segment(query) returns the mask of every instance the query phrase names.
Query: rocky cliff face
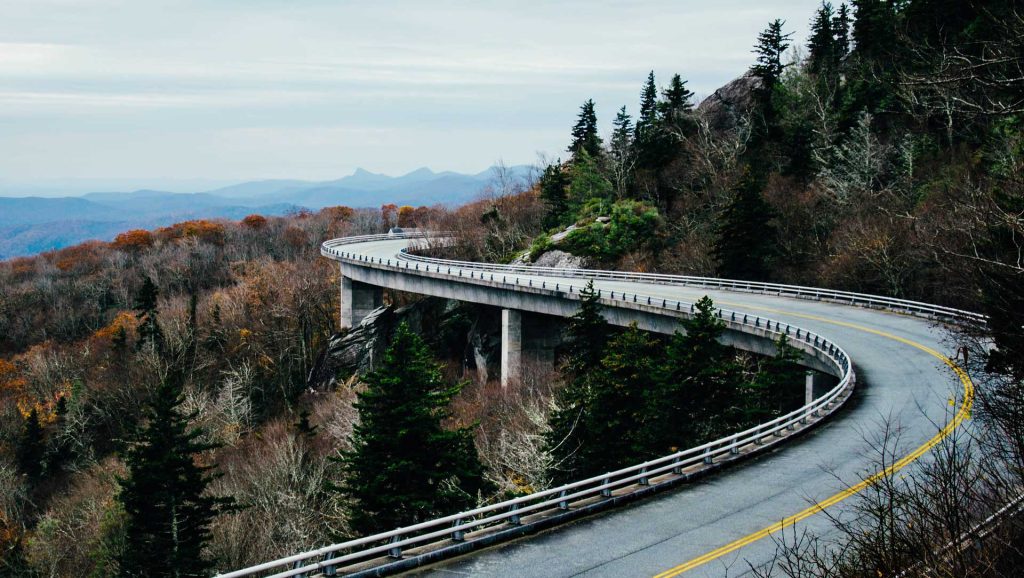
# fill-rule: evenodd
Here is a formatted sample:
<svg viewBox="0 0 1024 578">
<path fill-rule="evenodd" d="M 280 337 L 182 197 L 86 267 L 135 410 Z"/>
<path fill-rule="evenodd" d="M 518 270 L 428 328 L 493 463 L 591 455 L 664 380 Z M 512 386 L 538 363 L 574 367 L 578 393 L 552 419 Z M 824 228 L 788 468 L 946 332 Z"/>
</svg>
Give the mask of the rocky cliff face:
<svg viewBox="0 0 1024 578">
<path fill-rule="evenodd" d="M 708 118 L 711 128 L 718 130 L 727 130 L 735 127 L 752 108 L 754 103 L 754 92 L 761 84 L 760 79 L 752 75 L 748 73 L 725 84 L 705 99 L 698 105 L 697 110 Z"/>
<path fill-rule="evenodd" d="M 338 382 L 351 383 L 359 376 L 371 371 L 382 357 L 394 329 L 402 322 L 407 322 L 412 330 L 425 338 L 438 357 L 458 364 L 465 377 L 483 381 L 497 374 L 500 362 L 500 312 L 491 308 L 435 298 L 426 298 L 404 307 L 383 306 L 373 311 L 357 326 L 332 336 L 326 348 L 320 353 L 307 381 L 307 387 L 317 390 L 334 388 Z"/>
</svg>

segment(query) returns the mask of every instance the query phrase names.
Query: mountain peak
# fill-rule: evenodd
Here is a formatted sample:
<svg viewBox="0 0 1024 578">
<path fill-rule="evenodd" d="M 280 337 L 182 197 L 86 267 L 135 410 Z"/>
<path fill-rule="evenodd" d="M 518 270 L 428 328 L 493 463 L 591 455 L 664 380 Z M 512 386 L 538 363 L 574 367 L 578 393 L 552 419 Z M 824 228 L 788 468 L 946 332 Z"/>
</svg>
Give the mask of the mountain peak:
<svg viewBox="0 0 1024 578">
<path fill-rule="evenodd" d="M 422 167 L 408 173 L 403 177 L 425 177 L 432 176 L 435 174 L 430 168 L 426 167 Z"/>
</svg>

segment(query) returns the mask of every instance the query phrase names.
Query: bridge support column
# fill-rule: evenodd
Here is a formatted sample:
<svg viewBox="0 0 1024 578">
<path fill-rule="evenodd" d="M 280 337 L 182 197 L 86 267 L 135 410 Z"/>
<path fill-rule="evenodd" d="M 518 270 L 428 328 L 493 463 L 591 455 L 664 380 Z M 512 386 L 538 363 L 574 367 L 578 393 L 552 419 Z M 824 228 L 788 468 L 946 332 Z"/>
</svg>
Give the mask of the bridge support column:
<svg viewBox="0 0 1024 578">
<path fill-rule="evenodd" d="M 357 325 L 371 312 L 383 305 L 383 288 L 351 280 L 342 273 L 340 287 L 340 324 L 342 328 L 350 328 Z"/>
<path fill-rule="evenodd" d="M 518 383 L 522 376 L 522 314 L 519 310 L 502 309 L 501 316 L 501 383 L 503 387 L 508 387 L 508 385 Z"/>
<path fill-rule="evenodd" d="M 805 384 L 805 404 L 808 404 L 818 397 L 826 393 L 839 382 L 832 376 L 814 371 L 808 371 L 806 375 Z"/>
</svg>

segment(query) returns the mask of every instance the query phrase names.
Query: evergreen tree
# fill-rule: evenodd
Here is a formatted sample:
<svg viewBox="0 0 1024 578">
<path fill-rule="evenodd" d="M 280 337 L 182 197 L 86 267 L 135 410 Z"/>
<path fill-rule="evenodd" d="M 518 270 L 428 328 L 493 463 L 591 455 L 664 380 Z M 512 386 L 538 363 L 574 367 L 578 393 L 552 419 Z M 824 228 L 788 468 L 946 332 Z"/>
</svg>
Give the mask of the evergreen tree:
<svg viewBox="0 0 1024 578">
<path fill-rule="evenodd" d="M 718 274 L 725 278 L 762 281 L 769 278 L 771 260 L 777 252 L 777 236 L 775 228 L 771 222 L 774 215 L 772 209 L 764 200 L 761 194 L 761 184 L 748 170 L 738 185 L 732 199 L 720 219 L 717 229 L 717 240 L 712 253 L 718 263 Z"/>
<path fill-rule="evenodd" d="M 845 3 L 841 3 L 832 24 L 832 28 L 834 36 L 834 43 L 837 61 L 840 61 L 848 55 L 850 51 L 850 28 L 851 20 L 848 5 Z"/>
<path fill-rule="evenodd" d="M 682 81 L 680 74 L 675 74 L 672 78 L 668 87 L 662 92 L 663 100 L 657 104 L 662 123 L 671 124 L 677 124 L 679 116 L 691 112 L 693 107 L 691 100 L 695 94 L 686 88 L 686 81 Z"/>
<path fill-rule="evenodd" d="M 556 402 L 557 408 L 550 416 L 546 447 L 552 456 L 557 470 L 552 475 L 558 480 L 565 480 L 573 477 L 573 473 L 581 467 L 580 447 L 592 437 L 588 430 L 591 424 L 585 414 L 591 403 L 593 390 L 592 386 L 612 332 L 611 327 L 602 315 L 598 295 L 591 280 L 581 292 L 580 308 L 570 320 L 566 329 L 566 353 L 561 372 L 568 378 L 568 383 L 557 395 Z"/>
<path fill-rule="evenodd" d="M 654 131 L 657 125 L 657 89 L 653 70 L 650 71 L 641 94 L 640 110 L 635 129 L 637 142 L 643 141 L 648 134 Z"/>
<path fill-rule="evenodd" d="M 769 102 L 772 94 L 781 79 L 783 71 L 787 65 L 782 62 L 785 52 L 788 48 L 792 33 L 783 33 L 784 21 L 776 19 L 760 34 L 754 52 L 757 56 L 756 63 L 751 69 L 752 73 L 762 81 L 759 90 L 763 102 Z"/>
<path fill-rule="evenodd" d="M 658 100 L 658 94 L 653 71 L 650 71 L 641 95 L 640 112 L 636 122 L 634 144 L 638 168 L 644 169 L 657 170 L 664 166 L 671 158 L 673 140 L 664 128 L 659 111 L 662 107 Z"/>
<path fill-rule="evenodd" d="M 18 464 L 30 481 L 38 480 L 42 472 L 42 463 L 45 446 L 44 441 L 44 431 L 37 408 L 33 406 L 24 421 L 21 434 L 18 441 L 16 456 Z"/>
<path fill-rule="evenodd" d="M 343 453 L 341 459 L 346 474 L 340 485 L 333 487 L 351 499 L 350 522 L 355 531 L 366 534 L 392 529 L 468 508 L 476 504 L 477 494 L 489 488 L 473 444 L 471 428 L 446 429 L 441 425 L 450 416 L 449 403 L 462 386 L 445 382 L 439 366 L 431 357 L 423 340 L 403 322 L 397 329 L 378 369 L 363 378 L 367 388 L 358 394 L 356 405 L 360 418 L 351 437 L 352 449 Z"/>
<path fill-rule="evenodd" d="M 650 428 L 653 419 L 648 408 L 659 406 L 659 400 L 653 397 L 659 392 L 653 385 L 657 373 L 654 360 L 657 349 L 657 343 L 634 324 L 609 341 L 604 356 L 591 381 L 591 393 L 579 419 L 584 423 L 581 431 L 586 433 L 586 438 L 580 438 L 578 449 L 572 460 L 573 467 L 572 476 L 577 479 L 612 471 L 648 457 L 654 457 Z"/>
<path fill-rule="evenodd" d="M 580 291 L 580 309 L 570 318 L 566 331 L 566 368 L 572 373 L 585 373 L 597 367 L 604 355 L 605 349 L 612 333 L 613 329 L 601 313 L 600 299 L 598 291 L 594 287 L 592 280 Z"/>
<path fill-rule="evenodd" d="M 540 197 L 546 208 L 543 225 L 549 229 L 557 227 L 575 219 L 575 215 L 571 215 L 567 193 L 570 182 L 570 176 L 563 170 L 560 160 L 545 168 L 539 181 Z"/>
<path fill-rule="evenodd" d="M 790 344 L 786 335 L 781 335 L 776 342 L 776 355 L 764 361 L 750 386 L 750 394 L 747 404 L 746 418 L 750 424 L 766 420 L 796 409 L 803 404 L 805 393 L 805 378 L 807 371 L 799 364 L 803 357 L 802 352 Z"/>
<path fill-rule="evenodd" d="M 773 147 L 783 140 L 783 129 L 780 122 L 780 114 L 781 102 L 776 93 L 780 91 L 782 74 L 786 66 L 782 60 L 789 45 L 790 34 L 783 33 L 784 22 L 776 18 L 759 36 L 754 51 L 757 56 L 756 62 L 751 69 L 751 73 L 761 81 L 754 94 L 758 105 L 756 111 L 757 118 L 752 131 L 746 156 L 750 164 L 759 175 L 767 174 L 772 168 L 772 163 L 780 155 Z"/>
<path fill-rule="evenodd" d="M 823 2 L 816 12 L 815 16 L 811 23 L 810 30 L 810 37 L 808 43 L 808 56 L 807 60 L 808 68 L 812 73 L 819 75 L 830 75 L 838 64 L 838 47 L 833 27 L 835 20 L 833 8 L 829 2 Z"/>
<path fill-rule="evenodd" d="M 568 190 L 568 196 L 569 210 L 574 218 L 585 205 L 596 206 L 603 212 L 610 206 L 614 192 L 614 188 L 612 184 L 604 175 L 598 162 L 585 149 L 580 151 L 571 167 L 571 179 Z"/>
<path fill-rule="evenodd" d="M 163 334 L 159 324 L 157 304 L 159 295 L 159 289 L 148 275 L 139 290 L 135 300 L 134 307 L 136 315 L 139 320 L 137 350 L 149 346 L 158 353 L 163 351 Z"/>
<path fill-rule="evenodd" d="M 660 413 L 656 438 L 659 451 L 690 447 L 729 429 L 736 419 L 737 393 L 740 378 L 738 366 L 733 362 L 730 348 L 719 341 L 725 328 L 724 322 L 718 317 L 714 303 L 707 295 L 694 304 L 693 316 L 683 322 L 684 333 L 676 332 L 669 341 L 660 378 L 663 391 L 660 404 L 651 410 Z"/>
<path fill-rule="evenodd" d="M 135 577 L 205 577 L 211 574 L 211 563 L 205 556 L 204 549 L 210 538 L 210 525 L 217 514 L 231 506 L 231 499 L 208 496 L 207 488 L 215 476 L 211 472 L 213 466 L 197 465 L 196 456 L 217 446 L 199 441 L 203 434 L 200 430 L 189 428 L 189 422 L 196 416 L 181 412 L 183 398 L 180 372 L 172 371 L 157 389 L 146 411 L 147 421 L 125 458 L 129 473 L 127 478 L 119 479 L 121 491 L 118 497 L 126 514 L 126 544 L 120 558 L 121 575 Z"/>
<path fill-rule="evenodd" d="M 578 119 L 572 130 L 572 142 L 568 150 L 576 157 L 581 151 L 585 151 L 591 158 L 599 158 L 602 151 L 602 141 L 598 134 L 595 106 L 592 99 L 588 99 L 581 107 Z"/>
<path fill-rule="evenodd" d="M 855 17 L 852 27 L 852 38 L 855 44 L 855 51 L 862 60 L 873 63 L 880 63 L 887 55 L 891 54 L 895 36 L 895 12 L 891 2 L 884 0 L 851 0 L 855 10 Z"/>
</svg>

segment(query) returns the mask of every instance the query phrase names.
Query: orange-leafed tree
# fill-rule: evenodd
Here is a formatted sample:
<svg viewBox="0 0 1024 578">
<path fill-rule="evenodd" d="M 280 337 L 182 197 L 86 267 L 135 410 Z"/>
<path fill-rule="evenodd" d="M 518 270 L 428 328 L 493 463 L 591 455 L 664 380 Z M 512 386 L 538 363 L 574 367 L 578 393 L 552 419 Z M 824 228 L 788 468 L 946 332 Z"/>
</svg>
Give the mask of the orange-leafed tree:
<svg viewBox="0 0 1024 578">
<path fill-rule="evenodd" d="M 153 245 L 155 240 L 154 236 L 150 231 L 142 229 L 134 229 L 122 233 L 116 236 L 112 244 L 113 248 L 124 251 L 137 252 L 148 248 Z"/>
<path fill-rule="evenodd" d="M 397 219 L 398 227 L 413 227 L 417 225 L 414 219 L 415 209 L 413 206 L 405 205 L 398 208 L 398 217 Z"/>
<path fill-rule="evenodd" d="M 256 230 L 264 228 L 267 224 L 267 219 L 261 215 L 257 214 L 252 214 L 243 218 L 241 222 L 247 228 Z"/>
</svg>

